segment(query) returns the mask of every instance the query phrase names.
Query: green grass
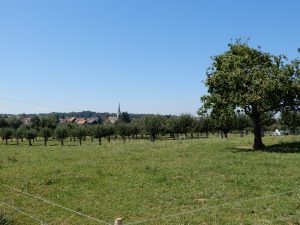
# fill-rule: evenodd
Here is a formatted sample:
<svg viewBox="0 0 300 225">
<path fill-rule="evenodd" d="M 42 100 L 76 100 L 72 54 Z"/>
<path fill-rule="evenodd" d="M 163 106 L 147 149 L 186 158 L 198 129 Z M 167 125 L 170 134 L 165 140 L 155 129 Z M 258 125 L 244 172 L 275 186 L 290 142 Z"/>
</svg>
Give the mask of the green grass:
<svg viewBox="0 0 300 225">
<path fill-rule="evenodd" d="M 27 146 L 27 141 L 18 146 L 13 141 L 8 147 L 1 143 L 0 148 L 0 183 L 9 185 L 34 195 L 42 197 L 61 205 L 108 222 L 112 224 L 116 217 L 124 217 L 126 223 L 196 210 L 197 212 L 159 219 L 143 223 L 149 225 L 159 224 L 186 225 L 211 224 L 300 224 L 300 191 L 259 199 L 252 198 L 280 193 L 300 188 L 300 137 L 265 137 L 264 142 L 270 146 L 267 152 L 249 150 L 252 144 L 252 136 L 242 138 L 238 137 L 231 137 L 227 140 L 218 138 L 200 139 L 173 141 L 169 140 L 159 141 L 152 143 L 146 140 L 135 140 L 124 145 L 119 140 L 109 143 L 105 141 L 101 147 L 95 142 L 85 141 L 81 147 L 78 142 L 66 142 L 66 146 L 62 147 L 55 141 L 49 141 L 50 146 L 44 147 L 42 141 L 36 141 L 32 147 Z M 96 222 L 21 194 L 10 190 L 0 185 L 0 211 L 17 224 L 38 224 L 37 222 L 1 204 L 3 202 L 14 206 L 50 224 L 56 225 L 77 224 L 101 224 Z M 236 203 L 247 199 L 253 199 L 248 201 Z"/>
</svg>

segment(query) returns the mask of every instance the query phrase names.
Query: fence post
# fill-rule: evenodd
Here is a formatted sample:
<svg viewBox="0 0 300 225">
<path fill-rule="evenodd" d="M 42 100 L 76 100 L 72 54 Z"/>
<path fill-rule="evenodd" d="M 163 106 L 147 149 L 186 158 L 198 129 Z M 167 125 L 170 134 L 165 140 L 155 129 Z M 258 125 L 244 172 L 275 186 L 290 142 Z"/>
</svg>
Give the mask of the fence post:
<svg viewBox="0 0 300 225">
<path fill-rule="evenodd" d="M 122 218 L 117 218 L 115 221 L 114 225 L 123 225 L 123 221 Z"/>
</svg>

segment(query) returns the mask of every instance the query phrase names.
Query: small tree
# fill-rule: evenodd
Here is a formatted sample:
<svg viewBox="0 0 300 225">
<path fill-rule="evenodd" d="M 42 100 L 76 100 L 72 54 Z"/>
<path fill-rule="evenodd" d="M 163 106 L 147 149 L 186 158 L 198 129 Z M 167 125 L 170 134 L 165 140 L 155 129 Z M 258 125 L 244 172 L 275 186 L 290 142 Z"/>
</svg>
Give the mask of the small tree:
<svg viewBox="0 0 300 225">
<path fill-rule="evenodd" d="M 153 142 L 155 141 L 157 137 L 160 133 L 162 130 L 163 126 L 164 126 L 166 121 L 165 117 L 163 117 L 159 115 L 148 115 L 150 116 L 146 116 L 144 122 L 146 132 L 150 135 L 150 141 Z"/>
<path fill-rule="evenodd" d="M 77 127 L 77 128 L 75 132 L 77 138 L 78 138 L 80 145 L 81 147 L 82 143 L 82 140 L 84 140 L 87 134 L 87 129 L 85 127 L 81 126 Z"/>
<path fill-rule="evenodd" d="M 126 112 L 122 112 L 119 117 L 119 118 L 118 122 L 125 123 L 130 123 L 132 119 L 131 119 L 129 114 Z"/>
<path fill-rule="evenodd" d="M 179 116 L 178 120 L 180 129 L 180 133 L 184 134 L 185 136 L 186 137 L 187 137 L 187 133 L 188 133 L 192 131 L 193 121 L 193 117 L 189 114 L 183 114 Z"/>
<path fill-rule="evenodd" d="M 48 142 L 49 137 L 51 137 L 53 132 L 50 128 L 45 127 L 43 128 L 42 128 L 40 132 L 40 136 L 44 139 L 44 146 L 48 145 L 47 144 L 47 140 Z"/>
<path fill-rule="evenodd" d="M 116 132 L 115 133 L 115 128 L 114 126 L 110 124 L 107 124 L 103 126 L 105 134 L 105 136 L 107 139 L 109 143 L 111 140 L 111 136 L 113 136 Z"/>
<path fill-rule="evenodd" d="M 63 147 L 64 143 L 64 138 L 65 140 L 68 136 L 68 129 L 66 127 L 62 126 L 58 126 L 55 130 L 55 136 L 60 142 Z"/>
<path fill-rule="evenodd" d="M 166 126 L 167 128 L 167 132 L 171 135 L 169 136 L 175 140 L 176 139 L 175 136 L 176 134 L 177 139 L 178 139 L 180 131 L 181 131 L 180 126 L 179 120 L 178 117 L 173 116 L 171 117 L 167 120 Z"/>
<path fill-rule="evenodd" d="M 252 123 L 249 117 L 244 113 L 240 110 L 237 110 L 236 117 L 235 115 L 234 121 L 234 125 L 235 129 L 237 129 L 240 133 L 240 137 L 243 137 L 243 133 L 244 129 L 248 128 L 248 127 L 252 126 Z"/>
<path fill-rule="evenodd" d="M 55 115 L 47 115 L 49 116 L 44 116 L 40 118 L 40 122 L 39 123 L 41 128 L 49 128 L 53 130 L 54 129 L 57 127 L 58 123 L 57 119 Z"/>
<path fill-rule="evenodd" d="M 97 126 L 96 127 L 94 133 L 95 138 L 98 139 L 99 143 L 100 146 L 102 143 L 102 141 L 101 141 L 104 136 L 105 138 L 105 130 L 103 125 L 99 125 Z"/>
<path fill-rule="evenodd" d="M 6 118 L 5 117 L 0 115 L 0 128 L 10 127 L 9 126 L 9 124 Z"/>
<path fill-rule="evenodd" d="M 24 132 L 24 137 L 28 140 L 29 144 L 29 146 L 32 146 L 32 142 L 30 141 L 34 140 L 35 137 L 36 139 L 37 134 L 35 130 L 33 129 L 26 129 L 25 134 Z"/>
<path fill-rule="evenodd" d="M 8 142 L 8 139 L 11 139 L 13 135 L 14 131 L 13 133 L 13 129 L 9 128 L 1 128 L 1 136 L 4 141 L 5 139 L 5 143 L 7 146 Z"/>
<path fill-rule="evenodd" d="M 117 135 L 118 133 L 121 137 L 123 141 L 123 144 L 125 144 L 127 133 L 128 135 L 128 126 L 124 123 L 119 123 L 117 126 Z"/>
<path fill-rule="evenodd" d="M 281 113 L 280 122 L 281 126 L 282 125 L 284 129 L 288 129 L 295 133 L 296 129 L 300 127 L 300 113 L 298 111 L 286 110 Z"/>
<path fill-rule="evenodd" d="M 23 140 L 24 136 L 24 129 L 20 128 L 19 127 L 16 131 L 15 129 L 14 136 L 17 142 L 17 146 L 19 143 L 19 139 Z"/>
<path fill-rule="evenodd" d="M 15 116 L 11 117 L 10 116 L 7 120 L 8 124 L 10 125 L 8 126 L 15 130 L 19 128 L 22 124 L 22 121 L 18 118 Z"/>
</svg>

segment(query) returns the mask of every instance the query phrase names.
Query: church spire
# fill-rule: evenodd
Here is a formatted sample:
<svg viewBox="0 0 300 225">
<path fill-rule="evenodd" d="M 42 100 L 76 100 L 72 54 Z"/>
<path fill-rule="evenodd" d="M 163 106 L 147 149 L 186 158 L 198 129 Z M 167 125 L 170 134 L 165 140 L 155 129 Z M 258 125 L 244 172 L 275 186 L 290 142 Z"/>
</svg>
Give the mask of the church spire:
<svg viewBox="0 0 300 225">
<path fill-rule="evenodd" d="M 117 115 L 118 119 L 119 118 L 121 114 L 120 103 L 119 103 Z"/>
</svg>

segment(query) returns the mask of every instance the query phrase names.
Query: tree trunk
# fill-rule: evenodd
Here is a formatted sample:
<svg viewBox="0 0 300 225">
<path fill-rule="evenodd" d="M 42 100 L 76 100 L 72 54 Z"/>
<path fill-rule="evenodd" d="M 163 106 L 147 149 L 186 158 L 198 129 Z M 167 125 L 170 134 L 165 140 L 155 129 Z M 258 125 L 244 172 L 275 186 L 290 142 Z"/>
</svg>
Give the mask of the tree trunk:
<svg viewBox="0 0 300 225">
<path fill-rule="evenodd" d="M 8 145 L 8 139 L 5 139 L 5 145 Z"/>
<path fill-rule="evenodd" d="M 61 146 L 64 146 L 64 139 L 61 139 Z"/>
<path fill-rule="evenodd" d="M 101 145 L 101 138 L 97 139 L 99 140 L 99 145 Z"/>
<path fill-rule="evenodd" d="M 258 118 L 254 118 L 253 120 L 254 128 L 254 142 L 253 149 L 256 150 L 261 150 L 265 148 L 265 146 L 262 141 L 262 128 L 260 120 Z"/>
<path fill-rule="evenodd" d="M 228 136 L 228 132 L 226 131 L 224 131 L 224 136 L 227 140 Z"/>
<path fill-rule="evenodd" d="M 47 140 L 48 139 L 44 138 L 44 146 L 48 145 L 47 144 Z"/>
<path fill-rule="evenodd" d="M 83 139 L 79 138 L 80 147 L 82 144 L 82 140 Z"/>
<path fill-rule="evenodd" d="M 243 130 L 240 130 L 240 137 L 243 137 Z"/>
<path fill-rule="evenodd" d="M 19 139 L 17 137 L 16 142 L 17 140 L 17 145 L 19 145 Z"/>
<path fill-rule="evenodd" d="M 31 139 L 29 139 L 29 146 L 32 146 Z"/>
</svg>

